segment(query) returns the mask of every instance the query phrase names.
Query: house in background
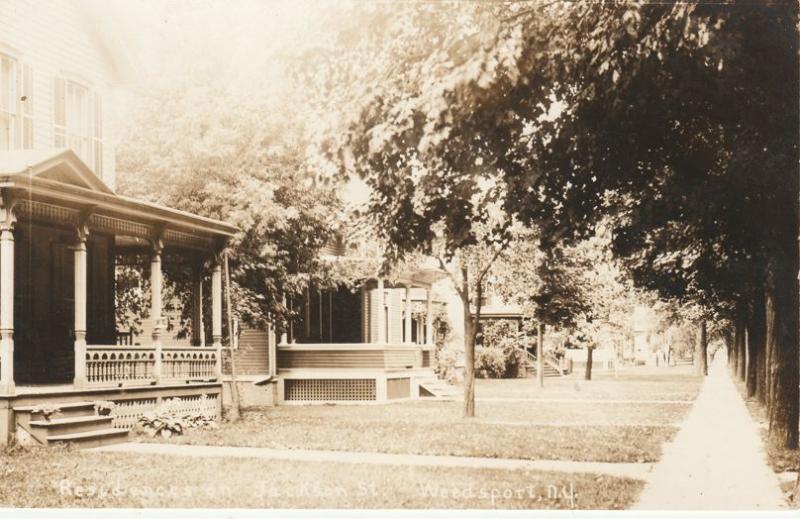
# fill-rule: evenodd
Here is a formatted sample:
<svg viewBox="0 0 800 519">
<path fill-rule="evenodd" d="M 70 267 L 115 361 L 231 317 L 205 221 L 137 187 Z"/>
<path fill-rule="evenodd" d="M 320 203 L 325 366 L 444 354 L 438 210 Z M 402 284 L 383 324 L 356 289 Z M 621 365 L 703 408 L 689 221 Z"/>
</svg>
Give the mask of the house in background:
<svg viewBox="0 0 800 519">
<path fill-rule="evenodd" d="M 218 221 L 115 194 L 114 138 L 118 122 L 113 117 L 119 87 L 130 66 L 114 40 L 98 33 L 97 20 L 73 1 L 0 1 L 0 251 L 0 443 L 7 443 L 14 434 L 21 442 L 44 443 L 79 441 L 90 446 L 123 439 L 136 419 L 164 398 L 175 398 L 186 408 L 217 416 L 220 411 L 222 314 L 220 251 L 237 229 Z M 116 322 L 115 293 L 118 266 L 130 262 L 147 262 L 151 270 L 150 334 L 135 345 L 119 340 Z M 161 286 L 163 265 L 173 261 L 194 273 L 192 345 L 168 345 L 164 339 Z M 99 400 L 111 400 L 118 404 L 110 416 L 98 416 L 93 405 Z M 62 416 L 47 421 L 41 406 L 60 408 Z M 212 306 L 209 336 L 202 319 L 204 303 Z"/>
<path fill-rule="evenodd" d="M 411 271 L 398 273 L 389 278 L 372 275 L 362 278 L 355 289 L 345 286 L 334 289 L 309 287 L 302 295 L 287 299 L 287 303 L 296 316 L 285 331 L 276 336 L 275 330 L 261 331 L 244 328 L 239 337 L 236 355 L 238 388 L 244 405 L 256 405 L 349 402 L 382 402 L 397 399 L 452 395 L 452 389 L 436 378 L 433 369 L 437 333 L 433 318 L 447 309 L 440 286 L 444 278 L 438 268 L 422 266 Z M 380 254 L 364 225 L 347 225 L 348 232 L 322 251 L 322 260 L 332 262 L 372 263 Z"/>
</svg>

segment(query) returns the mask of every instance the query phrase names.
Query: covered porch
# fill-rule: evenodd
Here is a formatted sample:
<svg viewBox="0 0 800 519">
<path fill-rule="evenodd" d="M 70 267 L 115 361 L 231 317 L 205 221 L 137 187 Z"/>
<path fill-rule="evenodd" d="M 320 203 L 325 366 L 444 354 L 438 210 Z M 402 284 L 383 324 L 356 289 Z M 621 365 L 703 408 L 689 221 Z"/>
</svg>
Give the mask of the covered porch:
<svg viewBox="0 0 800 519">
<path fill-rule="evenodd" d="M 434 382 L 433 362 L 435 353 L 434 302 L 432 285 L 439 277 L 439 273 L 420 270 L 402 275 L 390 281 L 379 276 L 365 281 L 358 292 L 350 295 L 331 291 L 308 291 L 294 308 L 302 317 L 283 332 L 277 345 L 274 375 L 278 378 L 278 401 L 283 403 L 378 402 L 404 398 L 416 398 L 426 393 L 419 386 Z"/>
<path fill-rule="evenodd" d="M 114 390 L 121 393 L 144 389 L 196 386 L 205 393 L 220 385 L 222 333 L 222 250 L 236 229 L 226 223 L 118 195 L 102 183 L 71 150 L 6 152 L 0 156 L 0 400 L 11 401 L 61 397 L 82 398 L 95 392 L 113 400 Z M 120 329 L 116 306 L 117 268 L 132 258 L 146 266 L 148 336 L 133 338 L 129 328 Z M 189 302 L 186 341 L 168 341 L 163 299 L 164 265 L 174 261 L 190 280 L 191 293 L 180 299 Z"/>
</svg>

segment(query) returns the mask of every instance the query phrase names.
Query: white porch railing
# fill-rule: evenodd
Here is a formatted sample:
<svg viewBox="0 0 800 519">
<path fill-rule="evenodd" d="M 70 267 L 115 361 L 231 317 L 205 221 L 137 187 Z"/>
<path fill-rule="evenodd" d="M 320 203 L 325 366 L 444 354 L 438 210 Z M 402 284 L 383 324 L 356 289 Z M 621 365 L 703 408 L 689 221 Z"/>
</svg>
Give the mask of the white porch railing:
<svg viewBox="0 0 800 519">
<path fill-rule="evenodd" d="M 218 362 L 219 353 L 217 349 L 204 347 L 185 347 L 125 346 L 87 345 L 86 350 L 86 385 L 91 386 L 149 385 L 159 381 L 172 382 L 205 381 L 219 379 Z M 160 350 L 160 362 L 156 362 Z"/>
<path fill-rule="evenodd" d="M 216 370 L 218 353 L 215 349 L 204 347 L 162 347 L 162 379 L 191 381 L 196 380 L 209 380 L 218 378 Z"/>
<path fill-rule="evenodd" d="M 148 384 L 156 380 L 155 369 L 155 362 L 156 348 L 143 346 L 128 346 L 124 347 L 110 346 L 88 345 L 86 349 L 86 382 L 91 385 L 106 385 L 122 383 L 137 383 Z"/>
</svg>

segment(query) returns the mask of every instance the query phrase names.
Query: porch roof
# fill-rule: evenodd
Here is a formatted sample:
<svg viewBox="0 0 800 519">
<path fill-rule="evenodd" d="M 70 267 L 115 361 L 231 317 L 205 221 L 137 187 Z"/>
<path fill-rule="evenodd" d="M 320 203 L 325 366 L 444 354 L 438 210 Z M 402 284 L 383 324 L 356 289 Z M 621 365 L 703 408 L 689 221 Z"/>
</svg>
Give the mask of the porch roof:
<svg viewBox="0 0 800 519">
<path fill-rule="evenodd" d="M 0 153 L 0 188 L 29 196 L 37 200 L 80 209 L 91 209 L 109 216 L 164 227 L 175 227 L 221 238 L 233 236 L 239 230 L 234 226 L 224 222 L 183 211 L 117 194 L 92 172 L 90 168 L 70 149 L 49 149 L 45 150 L 25 150 L 4 152 Z"/>
</svg>

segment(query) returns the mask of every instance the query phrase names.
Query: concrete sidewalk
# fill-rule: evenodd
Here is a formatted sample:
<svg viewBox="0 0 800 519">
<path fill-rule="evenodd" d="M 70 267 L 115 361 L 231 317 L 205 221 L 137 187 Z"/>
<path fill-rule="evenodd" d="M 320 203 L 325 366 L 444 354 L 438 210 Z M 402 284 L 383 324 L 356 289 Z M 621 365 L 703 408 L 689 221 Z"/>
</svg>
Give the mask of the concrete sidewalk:
<svg viewBox="0 0 800 519">
<path fill-rule="evenodd" d="M 635 508 L 642 510 L 773 510 L 787 507 L 775 473 L 768 467 L 760 435 L 729 375 L 723 360 L 718 358 L 711 370 L 695 403 L 674 441 L 664 446 L 664 455 L 647 479 L 647 483 Z"/>
<path fill-rule="evenodd" d="M 344 451 L 277 449 L 250 447 L 178 445 L 162 443 L 134 443 L 130 442 L 89 449 L 83 452 L 107 452 L 165 456 L 220 457 L 317 462 L 328 462 L 385 465 L 447 467 L 482 469 L 555 471 L 577 473 L 593 473 L 638 479 L 644 479 L 654 465 L 646 463 L 628 463 L 582 462 L 558 460 L 533 460 L 431 455 L 372 453 Z"/>
</svg>

